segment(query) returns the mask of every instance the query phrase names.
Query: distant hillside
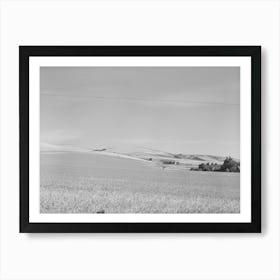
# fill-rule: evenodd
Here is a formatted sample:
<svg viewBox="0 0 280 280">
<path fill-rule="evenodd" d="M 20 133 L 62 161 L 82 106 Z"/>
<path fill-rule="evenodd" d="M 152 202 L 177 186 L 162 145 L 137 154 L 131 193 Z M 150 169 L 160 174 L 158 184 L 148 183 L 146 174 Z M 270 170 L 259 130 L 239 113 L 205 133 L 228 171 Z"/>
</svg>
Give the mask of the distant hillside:
<svg viewBox="0 0 280 280">
<path fill-rule="evenodd" d="M 160 150 L 143 147 L 137 147 L 134 151 L 129 151 L 128 149 L 124 150 L 113 148 L 103 148 L 93 149 L 92 152 L 97 152 L 100 154 L 123 157 L 137 160 L 141 160 L 146 162 L 151 165 L 166 168 L 177 168 L 175 169 L 181 168 L 188 169 L 196 167 L 201 163 L 212 162 L 210 163 L 221 165 L 227 157 L 210 155 L 194 154 L 196 155 L 182 154 L 176 154 Z"/>
<path fill-rule="evenodd" d="M 126 146 L 121 148 L 109 147 L 102 147 L 86 148 L 67 145 L 55 145 L 47 143 L 40 143 L 40 150 L 42 153 L 57 152 L 82 152 L 99 154 L 123 158 L 145 162 L 145 163 L 156 167 L 174 169 L 186 169 L 197 168 L 201 164 L 212 163 L 210 164 L 222 165 L 226 157 L 212 155 L 172 153 L 160 150 L 143 147 L 130 147 Z M 234 159 L 235 161 L 239 161 L 238 159 Z"/>
</svg>

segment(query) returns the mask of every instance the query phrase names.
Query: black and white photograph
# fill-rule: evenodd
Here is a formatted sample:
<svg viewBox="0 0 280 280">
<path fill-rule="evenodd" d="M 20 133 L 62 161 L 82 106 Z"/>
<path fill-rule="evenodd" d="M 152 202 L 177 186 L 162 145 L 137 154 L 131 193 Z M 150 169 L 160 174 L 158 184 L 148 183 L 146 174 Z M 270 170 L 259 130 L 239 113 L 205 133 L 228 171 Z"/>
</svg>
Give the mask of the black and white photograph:
<svg viewBox="0 0 280 280">
<path fill-rule="evenodd" d="M 20 207 L 22 232 L 203 232 L 243 232 L 260 230 L 260 180 L 258 172 L 260 165 L 260 47 L 175 47 L 129 47 L 21 46 L 20 51 L 20 90 L 21 176 L 21 192 Z"/>
<path fill-rule="evenodd" d="M 240 122 L 240 67 L 40 67 L 40 213 L 231 213 L 240 213 L 240 208 Z"/>
<path fill-rule="evenodd" d="M 0 280 L 239 280 L 280 280 L 280 153 L 280 1 L 270 0 L 219 1 L 215 0 L 90 1 L 66 0 L 60 1 L 0 0 L 0 274 Z"/>
</svg>

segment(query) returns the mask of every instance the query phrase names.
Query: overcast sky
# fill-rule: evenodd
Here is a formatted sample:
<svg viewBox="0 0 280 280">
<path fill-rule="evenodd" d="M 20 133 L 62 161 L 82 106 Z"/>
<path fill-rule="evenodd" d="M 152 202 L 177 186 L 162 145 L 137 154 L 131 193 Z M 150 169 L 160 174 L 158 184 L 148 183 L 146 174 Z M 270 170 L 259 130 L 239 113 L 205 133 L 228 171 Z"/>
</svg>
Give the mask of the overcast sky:
<svg viewBox="0 0 280 280">
<path fill-rule="evenodd" d="M 229 155 L 239 158 L 240 143 L 240 78 L 239 67 L 41 67 L 40 76 L 40 93 L 41 143 L 56 145 L 67 145 L 90 148 L 108 147 L 113 148 L 127 147 L 131 149 L 139 147 L 145 147 L 163 150 L 168 152 L 194 154 Z"/>
</svg>

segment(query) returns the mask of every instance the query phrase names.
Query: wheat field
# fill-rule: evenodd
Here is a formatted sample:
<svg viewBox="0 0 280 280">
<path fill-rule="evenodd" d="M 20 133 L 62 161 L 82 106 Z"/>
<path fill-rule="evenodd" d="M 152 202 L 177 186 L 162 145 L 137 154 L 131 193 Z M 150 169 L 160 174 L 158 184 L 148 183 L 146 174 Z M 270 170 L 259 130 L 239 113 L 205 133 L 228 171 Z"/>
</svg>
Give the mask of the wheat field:
<svg viewBox="0 0 280 280">
<path fill-rule="evenodd" d="M 207 172 L 193 172 L 188 170 L 164 169 L 150 166 L 142 162 L 126 159 L 86 153 L 70 152 L 60 152 L 56 153 L 41 153 L 40 184 L 40 213 L 47 213 L 240 213 L 240 173 Z"/>
</svg>

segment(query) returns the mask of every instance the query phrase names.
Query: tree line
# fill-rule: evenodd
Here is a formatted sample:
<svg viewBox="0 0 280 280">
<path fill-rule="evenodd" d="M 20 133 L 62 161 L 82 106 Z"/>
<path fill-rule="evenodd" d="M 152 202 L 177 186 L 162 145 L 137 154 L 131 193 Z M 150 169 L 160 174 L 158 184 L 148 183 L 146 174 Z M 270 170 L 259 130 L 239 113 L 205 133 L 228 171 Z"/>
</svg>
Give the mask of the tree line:
<svg viewBox="0 0 280 280">
<path fill-rule="evenodd" d="M 197 168 L 191 168 L 191 170 L 196 171 L 205 171 L 224 172 L 240 172 L 240 162 L 236 161 L 232 158 L 229 156 L 224 160 L 223 164 L 213 163 L 208 163 L 210 162 L 205 163 L 201 163 Z"/>
</svg>

